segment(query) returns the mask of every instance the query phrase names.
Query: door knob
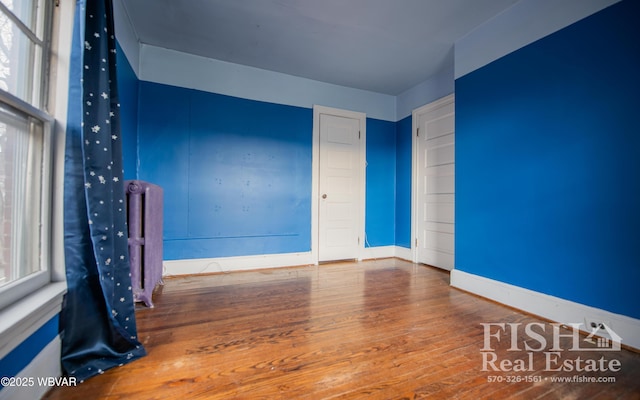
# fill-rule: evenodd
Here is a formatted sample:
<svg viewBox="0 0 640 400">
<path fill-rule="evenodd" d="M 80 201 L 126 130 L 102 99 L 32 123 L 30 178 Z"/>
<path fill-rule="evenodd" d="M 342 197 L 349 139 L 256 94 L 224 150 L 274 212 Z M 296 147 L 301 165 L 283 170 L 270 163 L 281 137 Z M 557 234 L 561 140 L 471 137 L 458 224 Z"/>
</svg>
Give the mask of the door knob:
<svg viewBox="0 0 640 400">
<path fill-rule="evenodd" d="M 326 193 L 325 195 L 324 193 L 322 196 L 323 199 L 326 199 L 327 197 Z"/>
</svg>

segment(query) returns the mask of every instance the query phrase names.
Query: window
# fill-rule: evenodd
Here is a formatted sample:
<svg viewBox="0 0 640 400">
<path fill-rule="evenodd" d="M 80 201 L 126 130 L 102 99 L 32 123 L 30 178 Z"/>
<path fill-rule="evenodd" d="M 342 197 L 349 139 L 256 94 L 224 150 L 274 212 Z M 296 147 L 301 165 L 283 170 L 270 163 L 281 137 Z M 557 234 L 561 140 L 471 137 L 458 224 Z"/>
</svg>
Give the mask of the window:
<svg viewBox="0 0 640 400">
<path fill-rule="evenodd" d="M 47 64 L 51 27 L 51 0 L 0 0 L 0 260 L 0 309 L 50 282 L 49 260 L 51 187 L 51 139 L 52 119 L 46 112 Z"/>
</svg>

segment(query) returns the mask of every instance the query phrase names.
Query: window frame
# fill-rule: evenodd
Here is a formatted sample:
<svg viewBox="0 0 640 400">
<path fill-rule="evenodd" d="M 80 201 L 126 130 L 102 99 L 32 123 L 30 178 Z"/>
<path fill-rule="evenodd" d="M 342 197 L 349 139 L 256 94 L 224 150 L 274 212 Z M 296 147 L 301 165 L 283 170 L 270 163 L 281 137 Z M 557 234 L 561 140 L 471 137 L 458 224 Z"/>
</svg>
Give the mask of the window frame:
<svg viewBox="0 0 640 400">
<path fill-rule="evenodd" d="M 51 281 L 39 288 L 0 310 L 0 361 L 17 349 L 26 340 L 37 335 L 39 330 L 49 321 L 59 316 L 67 289 L 65 269 L 64 240 L 64 226 L 63 222 L 64 206 L 63 192 L 64 179 L 65 139 L 66 134 L 70 63 L 72 49 L 73 25 L 68 22 L 73 21 L 76 7 L 76 1 L 67 1 L 45 0 L 50 8 L 48 42 L 49 49 L 46 55 L 49 61 L 43 73 L 48 80 L 47 86 L 43 88 L 42 103 L 46 102 L 47 106 L 42 105 L 41 110 L 50 115 L 54 121 L 50 138 L 52 145 L 50 156 L 53 164 L 49 180 L 45 182 L 50 185 L 51 202 L 43 201 L 43 207 L 50 207 L 45 213 L 51 218 L 51 224 L 46 230 L 50 239 L 44 241 L 42 250 L 48 249 L 47 256 L 50 261 L 48 267 Z M 59 356 L 61 347 L 61 336 L 57 335 L 50 343 L 44 344 L 36 357 L 16 376 L 60 376 L 62 373 Z M 45 393 L 34 387 L 32 393 L 28 389 L 22 388 L 22 392 L 33 398 L 38 398 Z M 5 388 L 0 395 L 10 389 Z"/>
<path fill-rule="evenodd" d="M 36 52 L 29 56 L 39 60 L 40 77 L 39 80 L 33 80 L 28 83 L 29 92 L 31 101 L 25 100 L 28 104 L 34 105 L 37 109 L 46 110 L 48 101 L 49 75 L 49 68 L 51 60 L 54 12 L 52 1 L 48 0 L 29 0 L 36 3 L 35 8 L 41 8 L 43 15 L 36 16 L 35 28 L 35 32 L 0 0 L 0 12 L 4 14 L 26 37 L 32 44 L 41 48 L 39 56 Z M 42 38 L 38 37 L 38 33 L 42 34 Z M 26 82 L 19 82 L 20 86 Z M 33 101 L 35 95 L 37 101 Z M 13 97 L 20 99 L 14 95 Z M 34 67 L 32 73 L 36 68 Z"/>
<path fill-rule="evenodd" d="M 11 282 L 0 288 L 0 310 L 35 291 L 51 282 L 51 252 L 52 230 L 51 205 L 53 201 L 52 183 L 52 155 L 53 151 L 52 144 L 52 135 L 54 120 L 49 114 L 0 89 L 0 102 L 9 106 L 41 122 L 43 126 L 42 153 L 40 177 L 41 181 L 40 188 L 40 213 L 39 228 L 36 233 L 31 235 L 30 240 L 39 240 L 39 254 L 38 261 L 40 265 L 39 271 Z"/>
<path fill-rule="evenodd" d="M 40 161 L 40 216 L 38 228 L 29 233 L 28 241 L 38 241 L 34 245 L 39 256 L 32 261 L 39 263 L 38 271 L 10 282 L 0 288 L 0 311 L 4 310 L 20 300 L 27 298 L 53 281 L 52 267 L 53 217 L 54 192 L 52 183 L 53 177 L 54 144 L 53 140 L 55 124 L 55 118 L 48 113 L 49 88 L 51 77 L 52 44 L 54 37 L 54 14 L 53 0 L 31 0 L 36 13 L 43 13 L 39 15 L 33 15 L 36 21 L 33 30 L 2 2 L 0 2 L 0 10 L 28 39 L 33 46 L 40 47 L 40 56 L 36 48 L 32 57 L 39 58 L 39 66 L 34 66 L 33 75 L 39 78 L 26 82 L 29 88 L 28 99 L 22 99 L 15 94 L 0 89 L 0 102 L 16 110 L 25 116 L 39 121 L 42 125 L 42 157 Z M 19 86 L 26 83 L 19 81 Z"/>
</svg>

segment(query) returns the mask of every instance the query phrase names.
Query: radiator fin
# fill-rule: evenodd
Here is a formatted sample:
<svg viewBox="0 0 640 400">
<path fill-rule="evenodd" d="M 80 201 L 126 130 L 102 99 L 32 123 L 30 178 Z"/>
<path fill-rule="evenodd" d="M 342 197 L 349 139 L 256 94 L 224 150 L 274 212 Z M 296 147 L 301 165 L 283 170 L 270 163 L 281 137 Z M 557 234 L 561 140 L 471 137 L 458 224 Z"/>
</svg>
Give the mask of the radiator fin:
<svg viewBox="0 0 640 400">
<path fill-rule="evenodd" d="M 125 185 L 127 200 L 127 218 L 129 238 L 128 240 L 131 269 L 132 289 L 135 302 L 143 302 L 148 307 L 153 308 L 152 293 L 158 284 L 162 284 L 163 258 L 163 189 L 159 186 L 140 180 L 126 180 Z"/>
</svg>

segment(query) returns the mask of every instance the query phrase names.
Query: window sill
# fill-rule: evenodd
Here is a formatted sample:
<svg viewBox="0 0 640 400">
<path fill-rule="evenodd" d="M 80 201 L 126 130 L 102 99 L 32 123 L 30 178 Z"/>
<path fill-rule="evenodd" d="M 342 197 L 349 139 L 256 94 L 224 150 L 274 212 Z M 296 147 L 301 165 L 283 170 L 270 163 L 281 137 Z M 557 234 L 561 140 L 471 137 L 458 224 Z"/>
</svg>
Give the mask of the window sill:
<svg viewBox="0 0 640 400">
<path fill-rule="evenodd" d="M 16 347 L 41 327 L 45 323 L 61 311 L 63 297 L 66 292 L 66 282 L 51 282 L 25 298 L 20 300 L 0 311 L 0 359 L 4 357 Z"/>
</svg>

